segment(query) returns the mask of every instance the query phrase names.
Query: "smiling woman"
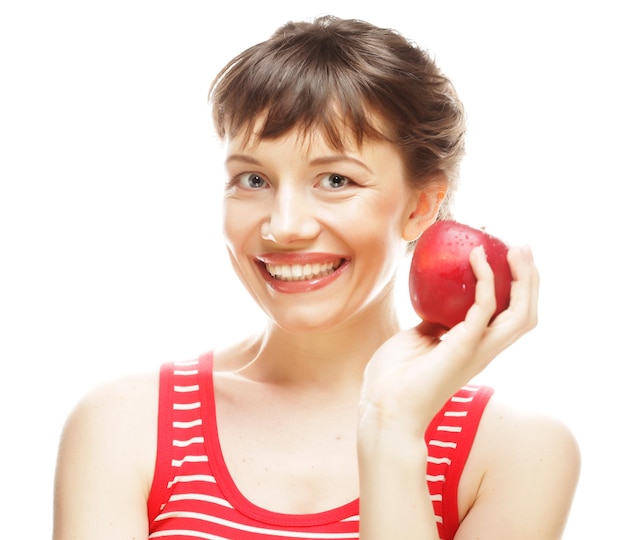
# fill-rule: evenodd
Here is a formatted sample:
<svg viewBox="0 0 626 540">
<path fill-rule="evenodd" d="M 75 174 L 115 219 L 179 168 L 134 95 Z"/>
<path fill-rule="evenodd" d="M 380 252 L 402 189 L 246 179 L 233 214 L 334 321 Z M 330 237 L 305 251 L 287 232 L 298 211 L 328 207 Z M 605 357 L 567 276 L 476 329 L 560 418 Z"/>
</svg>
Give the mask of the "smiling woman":
<svg viewBox="0 0 626 540">
<path fill-rule="evenodd" d="M 578 447 L 568 428 L 555 419 L 523 412 L 495 398 L 493 389 L 473 381 L 493 360 L 536 325 L 539 276 L 529 248 L 510 247 L 508 261 L 513 278 L 510 306 L 492 321 L 496 303 L 493 272 L 481 250 L 471 252 L 471 266 L 477 280 L 474 302 L 465 319 L 444 334 L 426 324 L 402 330 L 395 299 L 396 274 L 407 249 L 436 219 L 448 216 L 464 148 L 464 115 L 456 91 L 427 54 L 397 32 L 357 20 L 323 17 L 310 22 L 285 24 L 266 40 L 239 54 L 217 76 L 210 92 L 217 132 L 224 143 L 226 174 L 223 232 L 233 270 L 266 317 L 265 325 L 225 347 L 218 347 L 191 360 L 163 364 L 159 373 L 112 382 L 89 394 L 69 417 L 60 446 L 56 485 L 55 540 L 129 538 L 342 539 L 381 540 L 491 538 L 553 540 L 562 535 L 577 480 L 579 462 Z"/>
<path fill-rule="evenodd" d="M 383 142 L 344 142 L 345 148 L 341 154 L 327 143 L 322 134 L 311 128 L 307 145 L 303 146 L 299 132 L 293 131 L 277 138 L 250 143 L 241 136 L 230 137 L 226 143 L 228 184 L 224 205 L 224 229 L 231 259 L 242 281 L 259 304 L 280 326 L 293 323 L 298 309 L 305 310 L 309 317 L 314 305 L 331 326 L 341 320 L 349 320 L 386 288 L 389 293 L 404 235 L 415 234 L 411 229 L 419 218 L 425 223 L 435 215 L 438 207 L 437 191 L 445 188 L 436 183 L 437 190 L 423 190 L 420 195 L 424 201 L 428 193 L 436 191 L 430 206 L 422 205 L 422 216 L 415 212 L 415 220 L 404 221 L 413 212 L 417 196 L 405 178 L 403 161 L 393 144 Z M 294 271 L 302 276 L 302 265 L 309 265 L 310 271 L 316 266 L 323 274 L 293 281 Z M 300 293 L 317 292 L 316 298 L 284 297 L 272 293 Z M 275 307 L 277 302 L 284 310 L 279 318 Z M 339 182 L 329 183 L 332 178 L 339 178 Z M 314 325 L 324 324 L 320 318 Z M 342 314 L 336 318 L 338 308 Z"/>
</svg>

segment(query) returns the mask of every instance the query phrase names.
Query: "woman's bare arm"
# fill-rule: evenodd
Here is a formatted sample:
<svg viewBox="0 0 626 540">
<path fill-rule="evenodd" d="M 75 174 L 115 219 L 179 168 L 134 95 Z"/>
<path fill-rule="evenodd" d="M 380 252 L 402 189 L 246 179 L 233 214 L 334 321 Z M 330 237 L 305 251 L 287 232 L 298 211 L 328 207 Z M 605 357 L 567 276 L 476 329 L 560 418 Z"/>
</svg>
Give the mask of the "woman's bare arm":
<svg viewBox="0 0 626 540">
<path fill-rule="evenodd" d="M 579 476 L 580 464 L 580 455 L 577 443 L 569 429 L 559 421 L 549 417 L 515 410 L 492 402 L 487 406 L 473 451 L 478 454 L 485 471 L 476 498 L 467 515 L 463 520 L 455 538 L 459 540 L 498 540 L 504 538 L 508 540 L 554 540 L 561 539 Z"/>
<path fill-rule="evenodd" d="M 456 390 L 473 379 L 502 351 L 535 326 L 537 319 L 538 275 L 529 249 L 510 249 L 509 258 L 513 279 L 510 306 L 490 324 L 490 319 L 495 308 L 493 273 L 480 250 L 472 252 L 472 266 L 477 277 L 476 300 L 464 321 L 450 330 L 441 341 L 424 327 L 401 332 L 386 342 L 374 355 L 366 371 L 362 396 L 359 432 L 359 458 L 361 486 L 361 531 L 363 540 L 386 538 L 414 540 L 438 538 L 426 482 L 411 484 L 409 480 L 425 476 L 427 455 L 423 438 L 429 421 Z M 567 431 L 556 424 L 538 420 L 519 422 L 515 418 L 501 421 L 501 454 L 496 461 L 485 464 L 476 498 L 457 536 L 459 540 L 501 538 L 516 539 L 555 540 L 564 522 L 578 474 L 578 455 L 576 445 Z M 548 494 L 549 502 L 534 492 L 541 490 Z M 554 484 L 548 479 L 553 470 Z"/>
</svg>

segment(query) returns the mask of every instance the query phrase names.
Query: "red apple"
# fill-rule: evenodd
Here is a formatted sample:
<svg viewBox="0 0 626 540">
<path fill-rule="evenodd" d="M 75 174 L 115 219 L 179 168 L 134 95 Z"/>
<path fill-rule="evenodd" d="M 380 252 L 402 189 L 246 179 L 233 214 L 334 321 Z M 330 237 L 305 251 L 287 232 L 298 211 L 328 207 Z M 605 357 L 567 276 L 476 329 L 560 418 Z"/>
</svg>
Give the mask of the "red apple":
<svg viewBox="0 0 626 540">
<path fill-rule="evenodd" d="M 508 247 L 504 242 L 482 230 L 476 229 L 452 220 L 442 220 L 436 222 L 425 231 L 416 242 L 409 272 L 409 285 L 411 301 L 414 309 L 422 320 L 451 328 L 464 319 L 475 298 L 476 278 L 470 265 L 469 254 L 474 247 L 483 245 L 488 261 L 494 272 L 496 301 L 497 307 L 493 317 L 505 310 L 509 304 L 512 278 L 507 258 Z"/>
</svg>

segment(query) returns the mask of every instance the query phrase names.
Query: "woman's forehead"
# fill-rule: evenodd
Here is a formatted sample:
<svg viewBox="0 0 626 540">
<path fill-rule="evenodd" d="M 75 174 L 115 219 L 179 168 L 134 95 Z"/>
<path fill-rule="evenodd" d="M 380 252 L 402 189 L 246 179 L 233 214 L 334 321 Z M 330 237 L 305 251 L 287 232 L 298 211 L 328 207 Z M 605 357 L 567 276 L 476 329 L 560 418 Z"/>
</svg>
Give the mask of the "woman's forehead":
<svg viewBox="0 0 626 540">
<path fill-rule="evenodd" d="M 287 137 L 294 137 L 304 151 L 308 151 L 312 148 L 321 145 L 337 151 L 347 151 L 360 149 L 364 143 L 390 141 L 385 133 L 384 122 L 379 115 L 370 114 L 367 124 L 367 128 L 360 127 L 349 121 L 336 110 L 332 115 L 325 115 L 319 120 L 315 122 L 307 122 L 303 121 L 287 127 L 276 134 L 267 128 L 268 117 L 267 113 L 260 114 L 248 122 L 239 126 L 228 126 L 225 138 L 228 145 L 235 145 L 243 149 L 254 149 L 261 141 L 275 140 Z"/>
<path fill-rule="evenodd" d="M 359 154 L 365 149 L 376 143 L 381 143 L 381 141 L 364 140 L 359 142 L 354 136 L 344 136 L 341 146 L 334 144 L 326 135 L 323 129 L 319 127 L 312 127 L 307 130 L 295 128 L 276 137 L 262 137 L 256 132 L 242 132 L 232 137 L 226 137 L 225 142 L 226 154 L 243 153 L 253 153 L 260 150 L 264 145 L 275 143 L 281 145 L 285 142 L 302 156 L 309 158 L 319 157 L 321 155 L 342 155 Z"/>
</svg>

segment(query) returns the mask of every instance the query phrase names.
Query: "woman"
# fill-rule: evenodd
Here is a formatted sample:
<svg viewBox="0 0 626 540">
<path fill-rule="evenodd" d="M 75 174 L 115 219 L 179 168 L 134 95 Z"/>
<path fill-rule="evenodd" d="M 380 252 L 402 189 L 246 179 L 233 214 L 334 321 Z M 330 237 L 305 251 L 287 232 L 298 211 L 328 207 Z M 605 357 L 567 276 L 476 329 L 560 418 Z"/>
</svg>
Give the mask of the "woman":
<svg viewBox="0 0 626 540">
<path fill-rule="evenodd" d="M 230 260 L 243 285 L 267 315 L 267 326 L 241 341 L 188 362 L 167 364 L 156 374 L 113 382 L 89 394 L 69 418 L 60 447 L 56 490 L 55 539 L 145 538 L 450 539 L 553 539 L 561 537 L 579 473 L 578 446 L 567 428 L 557 421 L 511 409 L 492 396 L 493 390 L 470 383 L 496 356 L 536 324 L 538 276 L 529 248 L 511 247 L 508 260 L 514 277 L 509 308 L 490 323 L 495 307 L 493 275 L 482 249 L 473 250 L 470 263 L 478 280 L 475 302 L 464 321 L 447 332 L 426 323 L 402 331 L 394 307 L 395 276 L 401 256 L 434 220 L 448 216 L 464 146 L 464 113 L 452 86 L 425 53 L 396 33 L 361 22 L 324 17 L 309 23 L 288 23 L 267 40 L 241 53 L 220 72 L 211 90 L 215 126 L 224 143 L 227 178 L 224 202 L 224 233 Z"/>
</svg>

